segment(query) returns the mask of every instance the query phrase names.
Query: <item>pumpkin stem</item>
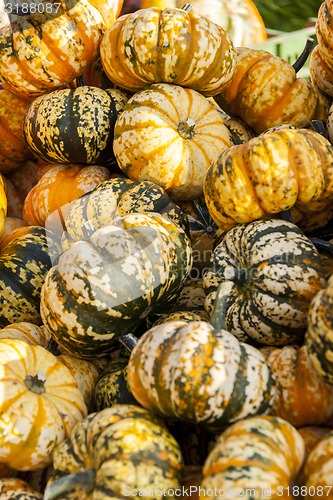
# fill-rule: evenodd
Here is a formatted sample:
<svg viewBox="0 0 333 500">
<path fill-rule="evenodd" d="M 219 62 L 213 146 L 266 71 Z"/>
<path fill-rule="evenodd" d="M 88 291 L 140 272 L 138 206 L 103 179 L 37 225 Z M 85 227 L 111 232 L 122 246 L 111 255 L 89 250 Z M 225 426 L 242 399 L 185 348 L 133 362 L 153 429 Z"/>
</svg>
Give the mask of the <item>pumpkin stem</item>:
<svg viewBox="0 0 333 500">
<path fill-rule="evenodd" d="M 195 134 L 195 130 L 194 132 L 195 125 L 196 125 L 194 120 L 190 118 L 189 117 L 186 121 L 182 122 L 180 122 L 178 126 L 177 131 L 182 138 L 187 139 L 191 139 Z"/>
<path fill-rule="evenodd" d="M 309 236 L 308 237 L 308 238 L 313 244 L 319 252 L 328 256 L 331 257 L 333 256 L 333 244 L 328 241 L 322 239 L 317 237 Z"/>
<path fill-rule="evenodd" d="M 329 140 L 325 125 L 324 124 L 322 121 L 318 120 L 311 120 L 310 122 L 310 126 L 312 130 L 318 133 L 324 137 L 328 140 Z"/>
<path fill-rule="evenodd" d="M 44 494 L 44 500 L 51 500 L 64 498 L 63 495 L 74 489 L 76 486 L 80 486 L 81 489 L 84 489 L 87 494 L 91 493 L 93 491 L 95 484 L 95 471 L 92 469 L 84 471 L 66 475 L 62 477 L 47 485 Z"/>
<path fill-rule="evenodd" d="M 214 307 L 211 315 L 210 322 L 214 328 L 215 331 L 217 331 L 225 329 L 225 318 L 227 306 L 228 297 L 234 284 L 229 281 L 223 281 L 219 286 L 217 290 L 217 294 L 214 303 Z"/>
<path fill-rule="evenodd" d="M 292 66 L 293 66 L 294 69 L 296 73 L 303 67 L 311 52 L 314 42 L 315 41 L 311 38 L 307 38 L 305 46 L 302 52 Z"/>
<path fill-rule="evenodd" d="M 76 85 L 76 87 L 85 86 L 85 81 L 83 75 L 81 75 L 77 77 L 75 81 Z"/>
<path fill-rule="evenodd" d="M 188 3 L 187 3 L 183 5 L 182 10 L 187 11 L 185 12 L 190 12 L 188 11 L 192 10 L 192 5 Z"/>
<path fill-rule="evenodd" d="M 132 352 L 135 346 L 137 345 L 138 341 L 137 336 L 136 338 L 133 334 L 129 333 L 119 338 L 118 341 L 130 352 Z"/>
<path fill-rule="evenodd" d="M 45 375 L 41 377 L 37 374 L 35 376 L 29 375 L 25 378 L 24 382 L 27 388 L 33 392 L 39 395 L 43 394 L 46 390 L 44 385 L 46 380 Z"/>
</svg>

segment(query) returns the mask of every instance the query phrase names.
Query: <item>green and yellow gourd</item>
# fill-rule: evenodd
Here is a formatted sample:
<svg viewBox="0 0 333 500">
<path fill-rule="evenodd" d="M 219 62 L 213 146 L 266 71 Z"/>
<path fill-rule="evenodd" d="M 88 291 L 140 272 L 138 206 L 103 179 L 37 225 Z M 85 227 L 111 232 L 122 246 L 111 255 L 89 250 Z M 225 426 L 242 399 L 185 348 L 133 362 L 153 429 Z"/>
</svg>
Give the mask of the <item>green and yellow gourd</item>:
<svg viewBox="0 0 333 500">
<path fill-rule="evenodd" d="M 158 325 L 145 332 L 139 339 L 131 353 L 127 370 L 129 387 L 134 397 L 142 406 L 166 419 L 178 420 L 194 424 L 199 424 L 210 430 L 220 430 L 229 424 L 253 415 L 266 413 L 270 409 L 275 397 L 275 384 L 271 371 L 259 350 L 247 344 L 239 342 L 235 336 L 220 327 L 214 318 L 221 318 L 222 310 L 225 306 L 225 299 L 221 290 L 222 301 L 217 297 L 212 322 L 175 320 Z"/>
<path fill-rule="evenodd" d="M 227 302 L 225 317 L 225 327 L 241 341 L 279 346 L 289 344 L 299 338 L 306 331 L 309 306 L 312 298 L 324 287 L 326 282 L 320 256 L 313 244 L 295 224 L 277 219 L 266 219 L 238 225 L 228 231 L 215 248 L 212 257 L 212 267 L 204 274 L 203 283 L 206 294 L 206 310 L 211 313 L 219 285 L 225 282 L 225 295 Z"/>
<path fill-rule="evenodd" d="M 174 203 L 170 199 L 164 189 L 150 181 L 137 182 L 126 178 L 119 177 L 107 180 L 99 184 L 95 189 L 71 203 L 70 206 L 66 206 L 58 211 L 57 218 L 59 222 L 63 221 L 65 231 L 62 236 L 62 245 L 65 250 L 76 241 L 85 238 L 84 225 L 88 219 L 96 230 L 111 223 L 115 217 L 125 215 L 129 213 L 143 213 L 156 212 L 167 217 L 189 234 L 189 223 L 186 213 Z"/>
<path fill-rule="evenodd" d="M 3 500 L 43 500 L 43 494 L 33 489 L 27 482 L 17 478 L 4 478 L 0 480 L 0 494 Z"/>
<path fill-rule="evenodd" d="M 246 492 L 246 498 L 261 499 L 266 497 L 276 500 L 280 498 L 286 500 L 291 497 L 292 488 L 303 463 L 305 452 L 305 447 L 302 437 L 290 423 L 278 417 L 266 416 L 255 416 L 235 423 L 227 428 L 219 437 L 216 444 L 208 456 L 203 467 L 203 480 L 200 487 L 208 493 L 202 496 L 205 500 L 209 498 L 208 492 L 216 489 L 220 494 L 215 498 L 239 498 L 236 492 Z"/>
<path fill-rule="evenodd" d="M 114 162 L 113 146 L 114 134 L 114 126 L 118 115 L 122 110 L 129 96 L 125 92 L 115 89 L 101 89 L 96 87 L 83 85 L 73 89 L 59 89 L 35 98 L 28 108 L 23 121 L 23 130 L 26 141 L 33 154 L 47 162 L 60 163 L 69 163 L 85 165 L 101 165 L 107 166 Z"/>
<path fill-rule="evenodd" d="M 18 228 L 6 236 L 2 238 L 0 250 L 0 302 L 1 306 L 0 317 L 0 328 L 13 323 L 24 321 L 37 324 L 41 324 L 40 307 L 40 300 L 41 288 L 46 275 L 60 251 L 60 243 L 55 234 L 40 226 L 26 226 Z"/>
<path fill-rule="evenodd" d="M 148 411 L 138 406 L 122 404 L 91 414 L 74 428 L 69 438 L 58 446 L 53 455 L 54 476 L 48 481 L 43 500 L 83 498 L 98 498 L 102 499 L 123 498 L 134 490 L 152 492 L 145 497 L 154 500 L 160 498 L 160 493 L 164 488 L 171 491 L 180 488 L 183 468 L 183 461 L 178 444 L 166 427 L 163 421 Z M 176 498 L 173 494 L 168 498 Z"/>
<path fill-rule="evenodd" d="M 43 322 L 59 345 L 70 353 L 88 359 L 111 351 L 118 338 L 134 330 L 140 321 L 153 310 L 175 299 L 187 277 L 192 263 L 190 242 L 185 232 L 168 219 L 159 214 L 141 214 L 135 213 L 117 217 L 110 225 L 102 227 L 96 231 L 92 230 L 88 239 L 76 242 L 61 254 L 57 264 L 50 270 L 45 279 L 41 296 L 41 314 Z"/>
<path fill-rule="evenodd" d="M 113 406 L 116 404 L 138 404 L 131 392 L 128 385 L 127 372 L 128 358 L 122 357 L 117 357 L 119 358 L 112 359 L 103 371 L 95 387 L 95 402 L 97 411 L 103 410 L 104 408 Z"/>
</svg>

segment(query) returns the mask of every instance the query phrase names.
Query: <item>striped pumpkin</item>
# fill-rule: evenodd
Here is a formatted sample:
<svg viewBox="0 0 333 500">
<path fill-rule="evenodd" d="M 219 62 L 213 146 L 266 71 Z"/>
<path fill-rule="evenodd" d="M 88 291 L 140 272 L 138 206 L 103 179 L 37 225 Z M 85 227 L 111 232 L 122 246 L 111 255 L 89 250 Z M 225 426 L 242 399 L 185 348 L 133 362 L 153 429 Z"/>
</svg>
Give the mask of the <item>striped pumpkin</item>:
<svg viewBox="0 0 333 500">
<path fill-rule="evenodd" d="M 303 462 L 305 453 L 303 439 L 294 427 L 286 421 L 278 417 L 266 416 L 258 416 L 246 419 L 232 425 L 220 435 L 215 446 L 206 459 L 203 469 L 203 480 L 200 487 L 207 492 L 216 489 L 219 493 L 218 498 L 237 498 L 237 492 L 246 492 L 246 498 L 257 499 L 269 498 L 276 499 L 281 498 L 285 500 L 291 497 L 292 487 Z M 202 496 L 205 500 L 209 498 L 208 493 Z"/>
<path fill-rule="evenodd" d="M 314 368 L 319 375 L 330 384 L 333 384 L 333 367 L 332 363 L 333 349 L 333 326 L 332 317 L 333 295 L 333 275 L 331 275 L 327 283 L 327 287 L 320 291 L 314 296 L 309 308 L 306 336 L 305 341 L 309 354 L 309 356 Z"/>
<path fill-rule="evenodd" d="M 232 78 L 221 92 L 214 96 L 217 103 L 228 115 L 241 118 L 259 134 L 270 128 L 282 124 L 289 124 L 298 127 L 306 127 L 312 119 L 326 121 L 330 102 L 327 98 L 320 94 L 310 81 L 304 78 L 297 78 L 297 74 L 293 66 L 280 57 L 273 55 L 268 51 L 257 49 L 251 49 L 247 47 L 237 47 L 237 63 L 235 72 Z"/>
<path fill-rule="evenodd" d="M 64 221 L 65 232 L 62 237 L 63 248 L 65 249 L 72 245 L 74 242 L 85 238 L 84 225 L 88 219 L 96 230 L 104 226 L 111 224 L 115 217 L 125 215 L 129 213 L 141 213 L 156 212 L 167 217 L 176 224 L 180 226 L 188 235 L 189 231 L 189 225 L 186 213 L 174 203 L 170 199 L 165 190 L 156 184 L 150 181 L 143 181 L 141 182 L 119 177 L 120 178 L 112 178 L 101 183 L 89 193 L 72 202 L 66 215 L 59 212 L 58 216 L 59 222 Z"/>
<path fill-rule="evenodd" d="M 299 214 L 297 223 L 306 231 L 307 224 L 302 225 L 302 217 L 312 220 L 324 213 L 325 220 L 320 223 L 325 224 L 328 217 L 333 217 L 333 147 L 327 139 L 313 130 L 281 128 L 274 131 L 260 135 L 243 144 L 233 146 L 221 153 L 218 159 L 211 164 L 204 181 L 204 197 L 209 211 L 216 224 L 226 231 L 237 223 L 246 223 L 295 207 Z"/>
<path fill-rule="evenodd" d="M 29 192 L 25 198 L 22 211 L 23 219 L 26 225 L 37 225 L 44 226 L 47 220 L 47 228 L 55 230 L 62 229 L 62 224 L 58 224 L 59 210 L 63 218 L 66 214 L 66 210 L 70 208 L 70 202 L 76 199 L 95 188 L 100 183 L 110 178 L 110 171 L 105 167 L 94 165 L 90 166 L 76 165 L 67 165 L 55 164 L 47 171 L 33 188 Z"/>
<path fill-rule="evenodd" d="M 209 429 L 220 430 L 227 425 L 250 416 L 267 412 L 272 405 L 275 395 L 275 384 L 271 371 L 260 352 L 250 345 L 239 342 L 235 336 L 225 330 L 216 330 L 208 322 L 175 320 L 154 327 L 144 333 L 131 353 L 128 365 L 128 381 L 132 394 L 142 406 L 168 419 L 177 419 L 194 424 L 200 424 Z"/>
<path fill-rule="evenodd" d="M 0 460 L 16 470 L 38 470 L 52 463 L 52 450 L 68 436 L 73 426 L 87 415 L 87 409 L 80 391 L 74 378 L 68 369 L 53 355 L 42 347 L 30 345 L 23 341 L 3 338 L 0 342 L 0 385 L 2 397 L 0 401 L 0 427 L 1 435 Z"/>
<path fill-rule="evenodd" d="M 151 84 L 160 82 L 178 85 L 196 90 L 205 95 L 215 95 L 222 89 L 231 78 L 234 72 L 236 63 L 236 52 L 228 33 L 220 26 L 206 18 L 186 9 L 178 9 L 169 7 L 162 10 L 157 7 L 151 7 L 121 16 L 106 32 L 102 39 L 100 46 L 100 54 L 103 67 L 106 74 L 116 85 L 130 92 L 135 93 L 147 87 Z"/>
<path fill-rule="evenodd" d="M 70 353 L 83 358 L 92 358 L 110 351 L 119 337 L 134 330 L 138 325 L 139 321 L 163 303 L 164 307 L 177 296 L 191 268 L 191 246 L 185 232 L 161 214 L 129 214 L 115 219 L 112 223 L 93 232 L 89 239 L 77 242 L 61 254 L 58 262 L 46 276 L 41 295 L 41 314 L 43 322 L 59 345 Z"/>
<path fill-rule="evenodd" d="M 150 180 L 163 187 L 173 200 L 187 200 L 196 198 L 202 194 L 204 177 L 211 164 L 221 153 L 231 145 L 230 133 L 225 126 L 223 117 L 209 101 L 195 90 L 182 88 L 181 86 L 168 84 L 153 84 L 148 89 L 137 93 L 128 100 L 123 112 L 119 115 L 115 127 L 114 152 L 120 169 L 130 178 L 137 181 Z"/>
<path fill-rule="evenodd" d="M 43 495 L 39 492 L 35 490 L 26 482 L 20 479 L 16 478 L 5 478 L 0 480 L 0 494 L 3 500 L 43 500 Z"/>
<path fill-rule="evenodd" d="M 13 28 L 10 26 L 2 28 L 0 32 L 0 81 L 4 88 L 15 94 L 31 95 L 35 97 L 70 83 L 74 79 L 80 75 L 97 55 L 100 42 L 104 33 L 115 22 L 115 14 L 113 10 L 114 0 L 105 0 L 93 1 L 76 0 L 75 5 L 68 1 L 41 0 L 39 10 L 44 9 L 43 15 L 37 12 L 21 18 Z"/>
<path fill-rule="evenodd" d="M 105 90 L 89 86 L 80 86 L 74 89 L 58 89 L 36 98 L 27 109 L 23 123 L 24 136 L 32 152 L 38 157 L 48 162 L 57 163 L 70 163 L 86 165 L 108 165 L 114 161 L 112 146 L 114 137 L 114 126 L 118 115 L 123 108 L 128 98 L 127 94 L 116 89 Z"/>
<path fill-rule="evenodd" d="M 41 324 L 40 307 L 41 288 L 46 274 L 51 267 L 53 261 L 59 253 L 60 249 L 59 243 L 54 234 L 39 226 L 23 226 L 13 231 L 1 239 L 0 256 L 0 328 L 13 323 L 25 321 L 37 324 Z"/>
<path fill-rule="evenodd" d="M 309 308 L 311 300 L 326 284 L 320 256 L 313 244 L 295 224 L 276 219 L 268 219 L 247 224 L 239 224 L 227 232 L 215 249 L 212 256 L 212 267 L 204 274 L 203 283 L 206 294 L 206 309 L 211 313 L 220 283 L 225 283 L 226 311 L 224 320 L 226 329 L 235 335 L 240 340 L 278 346 L 289 344 L 305 333 Z"/>
<path fill-rule="evenodd" d="M 161 498 L 159 492 L 165 488 L 170 491 L 180 488 L 183 466 L 183 461 L 178 444 L 167 429 L 164 422 L 146 410 L 134 405 L 122 404 L 91 414 L 74 428 L 69 439 L 58 446 L 53 455 L 54 476 L 50 479 L 45 490 L 44 499 L 59 498 L 66 500 L 72 498 L 101 498 L 109 499 L 126 497 L 133 490 L 141 491 L 148 490 L 152 493 L 144 497 L 153 500 Z M 171 492 L 168 498 L 176 498 Z"/>
</svg>

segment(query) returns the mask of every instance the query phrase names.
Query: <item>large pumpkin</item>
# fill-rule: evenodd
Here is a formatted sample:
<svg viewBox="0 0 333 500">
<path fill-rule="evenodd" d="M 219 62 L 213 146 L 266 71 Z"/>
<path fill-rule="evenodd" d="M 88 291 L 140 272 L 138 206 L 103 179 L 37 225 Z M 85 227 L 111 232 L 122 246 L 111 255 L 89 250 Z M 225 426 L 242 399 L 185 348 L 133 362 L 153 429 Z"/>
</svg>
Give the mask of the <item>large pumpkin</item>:
<svg viewBox="0 0 333 500">
<path fill-rule="evenodd" d="M 18 167 L 31 158 L 32 154 L 25 140 L 22 128 L 24 115 L 32 99 L 17 96 L 6 90 L 0 88 L 0 172 L 9 172 Z"/>
<path fill-rule="evenodd" d="M 275 384 L 272 374 L 261 353 L 253 347 L 239 342 L 235 336 L 225 330 L 216 328 L 204 321 L 194 321 L 174 320 L 155 326 L 143 334 L 131 353 L 127 370 L 129 387 L 136 400 L 144 407 L 168 419 L 177 419 L 194 424 L 200 424 L 210 429 L 219 430 L 231 423 L 250 416 L 267 412 L 270 408 L 275 396 Z"/>
<path fill-rule="evenodd" d="M 231 78 L 235 70 L 236 54 L 232 41 L 226 31 L 220 26 L 191 10 L 170 8 L 162 10 L 157 7 L 152 7 L 121 16 L 104 34 L 100 47 L 100 54 L 103 67 L 109 79 L 121 88 L 133 93 L 143 89 L 154 83 L 160 82 L 178 85 L 194 89 L 205 95 L 215 95 L 222 89 Z"/>
<path fill-rule="evenodd" d="M 191 246 L 185 232 L 165 217 L 158 214 L 132 214 L 116 217 L 111 224 L 98 229 L 86 240 L 77 241 L 60 255 L 58 263 L 48 272 L 43 286 L 41 298 L 41 313 L 43 321 L 58 344 L 69 352 L 80 357 L 89 358 L 104 354 L 112 349 L 116 339 L 132 331 L 138 326 L 138 321 L 160 306 L 164 307 L 177 296 L 189 272 L 191 265 Z"/>
<path fill-rule="evenodd" d="M 259 499 L 270 498 L 275 500 L 293 498 L 291 494 L 293 486 L 304 460 L 305 450 L 303 439 L 294 427 L 286 421 L 278 417 L 264 416 L 256 416 L 236 423 L 227 428 L 219 437 L 216 444 L 206 459 L 203 469 L 203 480 L 200 485 L 204 492 L 203 499 L 208 500 L 209 496 L 208 492 L 216 490 L 219 494 L 214 498 L 241 498 L 246 491 L 244 498 Z"/>
<path fill-rule="evenodd" d="M 245 223 L 295 207 L 298 214 L 298 223 L 305 231 L 314 224 L 312 219 L 323 213 L 324 218 L 318 219 L 324 225 L 333 215 L 333 147 L 327 139 L 313 130 L 281 128 L 254 138 L 246 143 L 233 146 L 226 150 L 211 165 L 204 180 L 204 196 L 209 212 L 218 226 L 226 230 L 238 223 Z M 302 225 L 302 216 L 308 221 Z"/>
<path fill-rule="evenodd" d="M 213 97 L 221 108 L 230 115 L 240 117 L 259 134 L 272 127 L 285 123 L 300 127 L 306 127 L 312 119 L 326 120 L 329 106 L 329 100 L 322 96 L 306 78 L 298 78 L 295 69 L 285 60 L 266 51 L 244 47 L 237 47 L 237 66 L 232 79 L 221 92 Z"/>
<path fill-rule="evenodd" d="M 276 219 L 269 219 L 236 226 L 228 231 L 214 249 L 211 268 L 204 275 L 203 282 L 206 293 L 206 309 L 211 312 L 220 283 L 225 283 L 225 295 L 227 302 L 224 321 L 226 329 L 243 341 L 257 342 L 270 345 L 287 345 L 305 333 L 310 302 L 319 290 L 323 289 L 326 283 L 319 253 L 311 242 L 298 227 L 291 223 Z"/>
<path fill-rule="evenodd" d="M 143 496 L 152 500 L 161 498 L 160 491 L 170 491 L 168 498 L 176 498 L 171 492 L 180 488 L 183 465 L 183 461 L 178 444 L 161 420 L 146 410 L 134 405 L 123 404 L 114 406 L 90 415 L 73 429 L 69 439 L 58 446 L 53 455 L 54 474 L 48 483 L 45 491 L 44 500 L 59 498 L 63 500 L 92 498 L 109 499 L 113 498 L 136 497 L 131 492 L 151 492 Z"/>
<path fill-rule="evenodd" d="M 87 413 L 87 409 L 80 391 L 74 378 L 66 367 L 53 355 L 45 349 L 39 346 L 32 346 L 23 341 L 3 338 L 0 342 L 0 384 L 1 388 L 0 407 L 0 460 L 16 470 L 34 470 L 42 468 L 52 463 L 52 450 L 66 438 L 74 425 L 85 417 Z"/>
<path fill-rule="evenodd" d="M 0 327 L 2 328 L 9 324 L 22 321 L 31 322 L 37 324 L 41 324 L 40 309 L 40 300 L 41 288 L 47 272 L 51 267 L 60 250 L 59 243 L 54 233 L 39 226 L 25 226 L 18 228 L 1 239 L 0 256 Z"/>
<path fill-rule="evenodd" d="M 128 100 L 123 112 L 119 116 L 114 128 L 115 137 L 113 147 L 118 164 L 122 171 L 130 178 L 137 181 L 150 180 L 164 188 L 172 199 L 186 200 L 195 198 L 202 194 L 204 178 L 207 170 L 223 151 L 231 145 L 231 138 L 222 116 L 207 99 L 194 90 L 175 85 L 161 83 L 152 85 L 147 89 L 137 93 Z"/>
<path fill-rule="evenodd" d="M 100 183 L 110 178 L 110 171 L 105 167 L 95 165 L 91 166 L 69 165 L 65 165 L 57 164 L 52 166 L 29 192 L 24 201 L 22 214 L 24 222 L 28 225 L 37 225 L 44 226 L 46 219 L 50 217 L 53 212 L 62 209 L 62 215 L 65 216 L 66 207 L 69 208 L 70 202 L 76 199 L 95 188 Z M 54 230 L 58 227 L 58 221 L 53 218 L 55 227 Z M 48 228 L 52 227 L 50 218 L 48 224 Z"/>
<path fill-rule="evenodd" d="M 74 79 L 79 76 L 98 54 L 98 50 L 103 34 L 115 22 L 115 14 L 113 10 L 114 0 L 91 1 L 77 0 L 74 3 L 68 0 L 58 2 L 54 0 L 41 0 L 35 12 L 23 17 L 19 20 L 2 28 L 0 32 L 0 80 L 4 88 L 14 93 L 26 95 L 36 96 L 68 84 Z"/>
<path fill-rule="evenodd" d="M 74 89 L 59 89 L 36 98 L 27 109 L 23 124 L 24 135 L 30 148 L 35 155 L 46 161 L 56 163 L 71 163 L 85 165 L 108 165 L 114 161 L 113 149 L 114 127 L 118 114 L 123 108 L 128 98 L 124 92 L 114 89 L 105 90 L 90 86 L 80 86 Z"/>
</svg>

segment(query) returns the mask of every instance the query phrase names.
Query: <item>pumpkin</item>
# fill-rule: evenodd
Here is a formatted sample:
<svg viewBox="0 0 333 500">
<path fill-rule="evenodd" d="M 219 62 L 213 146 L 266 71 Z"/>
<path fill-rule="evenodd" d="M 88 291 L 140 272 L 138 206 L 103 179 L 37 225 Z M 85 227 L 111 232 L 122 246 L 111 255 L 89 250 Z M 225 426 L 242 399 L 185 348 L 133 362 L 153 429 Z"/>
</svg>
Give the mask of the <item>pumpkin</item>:
<svg viewBox="0 0 333 500">
<path fill-rule="evenodd" d="M 3 500 L 39 500 L 43 500 L 43 495 L 39 492 L 35 490 L 26 482 L 20 479 L 16 478 L 4 478 L 0 480 L 0 493 Z"/>
<path fill-rule="evenodd" d="M 333 342 L 332 338 L 333 332 L 332 316 L 333 292 L 333 275 L 331 275 L 327 282 L 327 286 L 314 295 L 309 308 L 306 334 L 305 341 L 309 354 L 310 359 L 316 372 L 326 381 L 330 384 L 333 384 L 333 367 L 332 363 L 333 349 Z"/>
<path fill-rule="evenodd" d="M 0 317 L 0 329 L 11 323 L 25 321 L 37 324 L 41 324 L 40 307 L 40 299 L 41 289 L 46 274 L 60 251 L 60 246 L 55 234 L 39 226 L 24 226 L 16 229 L 1 239 L 0 256 L 0 302 L 1 306 Z"/>
<path fill-rule="evenodd" d="M 247 125 L 242 119 L 238 118 L 232 118 L 228 117 L 230 118 L 225 119 L 224 123 L 230 132 L 233 145 L 241 144 L 248 141 L 257 135 L 252 128 Z"/>
<path fill-rule="evenodd" d="M 301 483 L 306 487 L 307 495 L 305 498 L 309 500 L 313 494 L 316 494 L 317 498 L 322 495 L 330 499 L 332 498 L 333 466 L 332 460 L 333 452 L 333 436 L 332 432 L 325 438 L 320 440 L 316 446 L 312 449 L 305 462 L 301 476 Z"/>
<path fill-rule="evenodd" d="M 204 182 L 204 196 L 207 207 L 214 221 L 220 228 L 227 230 L 237 223 L 246 223 L 295 207 L 301 216 L 313 217 L 329 213 L 332 217 L 333 181 L 333 147 L 327 139 L 313 130 L 284 128 L 258 136 L 243 144 L 233 146 L 221 153 L 208 169 Z M 303 228 L 301 220 L 298 224 Z M 321 221 L 323 225 L 327 221 Z"/>
<path fill-rule="evenodd" d="M 230 134 L 221 115 L 207 99 L 194 90 L 171 84 L 153 84 L 147 89 L 137 93 L 128 100 L 124 109 L 116 121 L 114 132 L 115 137 L 113 148 L 120 169 L 131 179 L 138 181 L 149 180 L 163 187 L 173 200 L 188 200 L 196 198 L 202 194 L 204 177 L 211 164 L 221 153 L 231 145 Z"/>
<path fill-rule="evenodd" d="M 58 89 L 36 98 L 27 109 L 23 123 L 24 135 L 28 145 L 33 153 L 45 161 L 56 163 L 74 163 L 84 165 L 107 165 L 114 161 L 112 146 L 114 137 L 114 127 L 116 119 L 126 103 L 128 96 L 123 92 L 116 89 L 105 90 L 89 86 L 80 86 L 74 89 Z"/>
<path fill-rule="evenodd" d="M 3 27 L 0 32 L 0 81 L 4 88 L 15 94 L 29 95 L 35 97 L 68 84 L 82 73 L 97 55 L 100 42 L 104 33 L 115 22 L 114 4 L 113 0 L 88 1 L 76 0 L 74 5 L 70 2 L 55 2 L 55 0 L 42 0 L 39 7 L 27 17 L 23 17 L 15 23 Z"/>
<path fill-rule="evenodd" d="M 94 86 L 103 89 L 109 89 L 115 87 L 114 83 L 108 78 L 103 68 L 101 58 L 99 54 L 92 62 L 84 72 L 83 77 L 86 86 Z"/>
<path fill-rule="evenodd" d="M 157 7 L 152 7 L 121 16 L 105 33 L 100 44 L 100 56 L 104 70 L 109 79 L 121 88 L 133 93 L 140 91 L 154 83 L 167 83 L 190 88 L 208 96 L 217 94 L 230 80 L 234 72 L 236 64 L 236 52 L 228 33 L 219 25 L 187 8 L 179 9 L 168 7 L 162 10 Z"/>
<path fill-rule="evenodd" d="M 267 362 L 271 368 L 277 385 L 277 393 L 271 413 L 283 418 L 288 421 L 296 427 L 316 425 L 317 426 L 322 425 L 329 421 L 333 416 L 333 386 L 325 382 L 319 375 L 313 367 L 308 354 L 307 348 L 304 344 L 303 346 L 286 346 L 280 349 L 274 349 L 267 358 Z"/>
<path fill-rule="evenodd" d="M 129 179 L 119 177 L 107 180 L 102 182 L 89 193 L 72 202 L 68 208 L 67 213 L 63 213 L 67 207 L 62 208 L 58 215 L 59 223 L 63 221 L 65 231 L 62 236 L 62 240 L 63 248 L 65 249 L 72 245 L 74 242 L 85 238 L 85 224 L 89 220 L 93 227 L 97 229 L 110 224 L 118 216 L 122 216 L 132 212 L 141 213 L 156 212 L 167 217 L 176 224 L 180 226 L 188 235 L 189 231 L 189 225 L 187 215 L 179 206 L 172 202 L 163 188 L 150 181 L 133 181 Z"/>
<path fill-rule="evenodd" d="M 49 169 L 27 195 L 24 201 L 22 214 L 24 222 L 28 225 L 37 225 L 44 226 L 48 218 L 48 228 L 50 229 L 54 220 L 54 225 L 53 230 L 62 229 L 62 225 L 58 226 L 58 221 L 51 215 L 54 211 L 58 216 L 58 210 L 61 209 L 62 216 L 65 217 L 66 208 L 69 208 L 70 202 L 74 200 L 95 188 L 100 183 L 110 178 L 110 171 L 105 167 L 95 165 L 91 166 L 69 165 L 56 164 Z"/>
<path fill-rule="evenodd" d="M 234 498 L 237 492 L 246 492 L 247 498 L 277 498 L 289 499 L 293 484 L 302 465 L 305 453 L 303 439 L 294 427 L 288 422 L 278 417 L 268 416 L 256 416 L 235 423 L 226 429 L 219 437 L 215 446 L 208 456 L 203 467 L 203 480 L 200 487 L 206 492 L 214 490 L 219 492 L 219 497 Z M 199 498 L 209 498 L 208 493 Z"/>
<path fill-rule="evenodd" d="M 319 7 L 316 25 L 316 35 L 318 44 L 311 53 L 310 60 L 310 73 L 311 81 L 318 87 L 320 91 L 332 98 L 333 96 L 333 61 L 331 35 L 332 28 L 331 23 L 331 19 L 333 11 L 333 5 L 331 0 L 324 0 Z"/>
<path fill-rule="evenodd" d="M 151 491 L 152 493 L 144 497 L 154 500 L 160 498 L 159 491 L 171 491 L 180 488 L 183 466 L 183 462 L 179 447 L 163 422 L 148 411 L 137 406 L 124 404 L 114 406 L 92 414 L 73 428 L 69 439 L 58 446 L 53 455 L 54 475 L 48 482 L 44 496 L 44 500 L 61 497 L 62 500 L 73 498 L 88 498 L 88 495 L 97 498 L 121 498 L 128 495 L 132 498 L 131 491 Z M 170 499 L 175 497 L 170 492 Z"/>
<path fill-rule="evenodd" d="M 30 98 L 17 96 L 6 90 L 0 88 L 0 172 L 7 173 L 17 168 L 26 161 L 32 158 L 32 154 L 27 145 L 24 136 L 22 128 L 24 115 L 31 102 Z"/>
<path fill-rule="evenodd" d="M 103 371 L 95 387 L 95 397 L 96 409 L 99 411 L 117 404 L 138 404 L 131 392 L 128 385 L 127 374 L 127 370 L 128 358 L 118 357 L 110 361 Z"/>
<path fill-rule="evenodd" d="M 70 353 L 88 359 L 111 351 L 118 338 L 133 331 L 138 325 L 139 321 L 161 304 L 165 305 L 177 296 L 191 268 L 191 247 L 185 232 L 161 214 L 143 214 L 133 213 L 114 219 L 112 224 L 93 231 L 89 239 L 78 241 L 60 255 L 59 260 L 46 276 L 41 295 L 41 314 L 43 322 L 59 345 Z"/>
<path fill-rule="evenodd" d="M 225 283 L 224 294 L 226 300 L 226 308 L 224 319 L 226 329 L 242 341 L 279 346 L 293 342 L 305 333 L 309 308 L 311 300 L 326 284 L 319 254 L 314 245 L 297 226 L 289 222 L 277 219 L 269 219 L 245 224 L 240 224 L 229 230 L 217 245 L 212 255 L 212 267 L 204 274 L 203 283 L 206 295 L 206 310 L 210 313 L 213 309 L 214 303 L 220 284 Z"/>
<path fill-rule="evenodd" d="M 307 126 L 312 119 L 326 121 L 330 104 L 330 100 L 325 97 L 305 78 L 297 78 L 297 74 L 293 66 L 283 59 L 264 50 L 237 47 L 237 63 L 235 72 L 232 79 L 220 93 L 216 94 L 214 98 L 220 107 L 231 116 L 239 116 L 259 134 L 270 128 L 284 123 L 293 125 L 300 128 Z"/>
<path fill-rule="evenodd" d="M 3 235 L 4 231 L 5 221 L 7 213 L 7 198 L 5 189 L 5 181 L 2 175 L 0 173 L 0 237 Z"/>
<path fill-rule="evenodd" d="M 323 439 L 329 436 L 332 432 L 332 430 L 326 427 L 316 426 L 306 426 L 298 429 L 299 434 L 302 436 L 305 446 L 305 453 L 306 459 L 310 453 L 315 446 Z"/>
<path fill-rule="evenodd" d="M 26 342 L 30 345 L 38 345 L 44 348 L 48 347 L 51 337 L 49 332 L 45 329 L 41 328 L 35 324 L 23 321 L 10 324 L 5 327 L 0 329 L 0 339 L 10 339 L 21 340 Z"/>
<path fill-rule="evenodd" d="M 194 321 L 174 320 L 152 327 L 141 336 L 131 353 L 127 370 L 129 387 L 134 397 L 142 406 L 166 419 L 176 419 L 193 424 L 199 424 L 213 430 L 221 430 L 224 426 L 250 416 L 267 412 L 270 408 L 275 396 L 275 383 L 270 370 L 259 350 L 247 344 L 239 342 L 236 337 L 227 331 L 203 321 Z M 223 303 L 218 302 L 217 309 L 223 308 Z"/>
<path fill-rule="evenodd" d="M 1 339 L 0 344 L 1 365 L 0 370 L 1 397 L 0 404 L 0 424 L 1 434 L 0 461 L 6 463 L 11 467 L 18 470 L 35 470 L 46 466 L 51 463 L 52 459 L 51 455 L 56 445 L 67 438 L 72 427 L 86 416 L 87 410 L 83 397 L 77 386 L 75 379 L 67 368 L 52 354 L 42 347 L 29 345 L 25 341 L 9 339 Z"/>
</svg>

